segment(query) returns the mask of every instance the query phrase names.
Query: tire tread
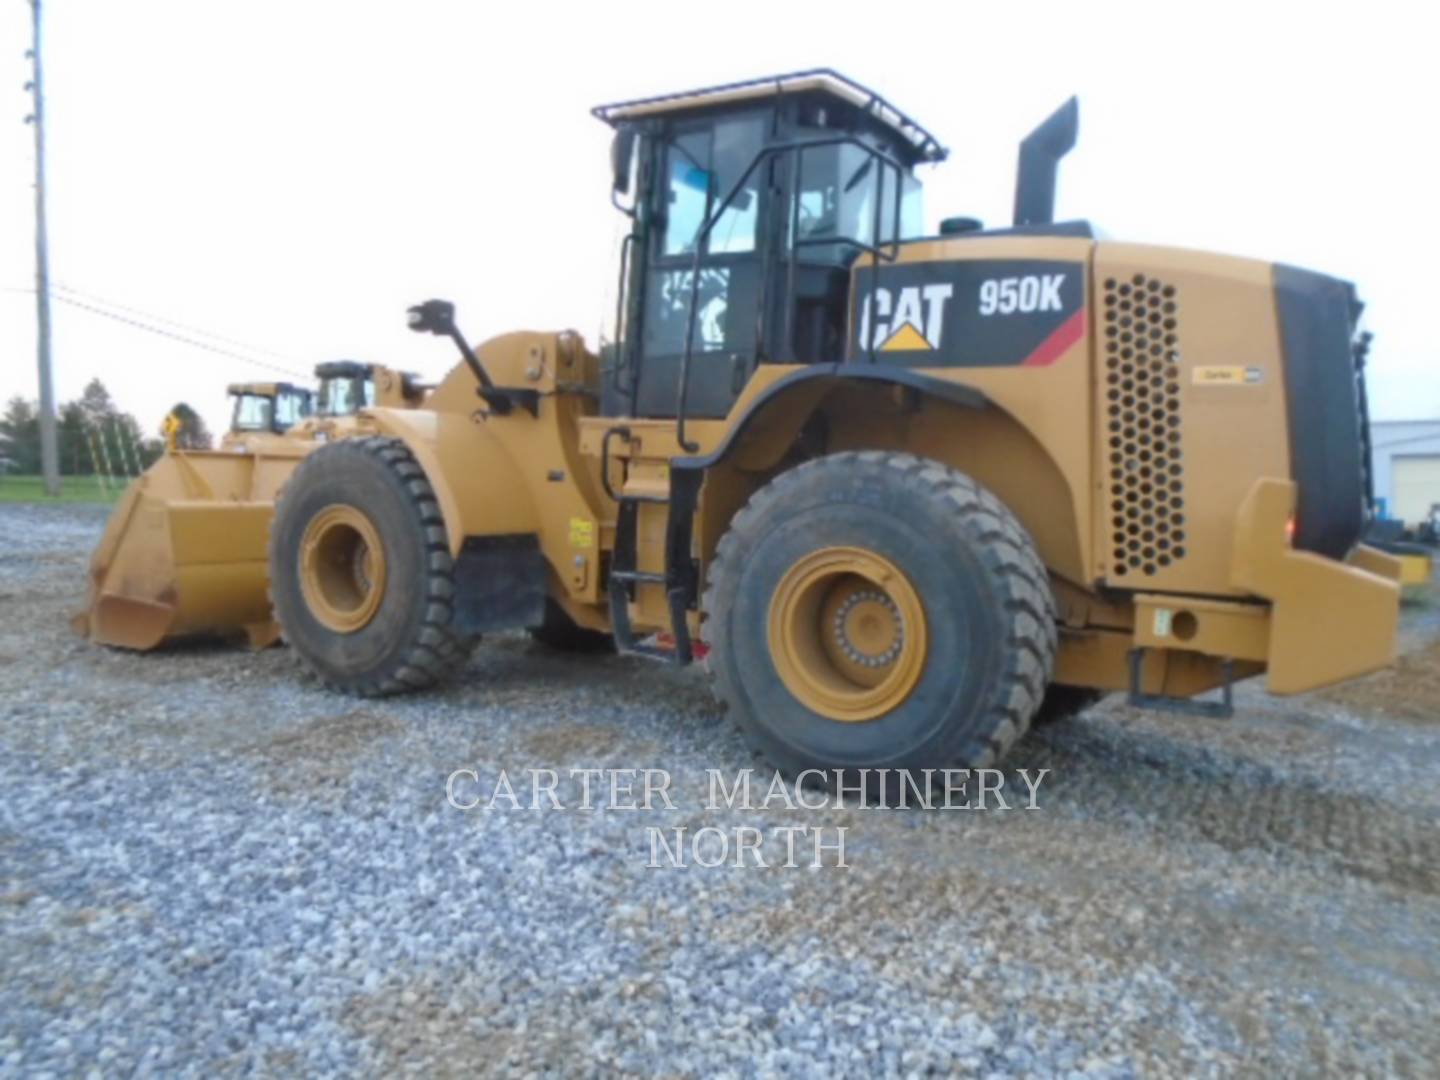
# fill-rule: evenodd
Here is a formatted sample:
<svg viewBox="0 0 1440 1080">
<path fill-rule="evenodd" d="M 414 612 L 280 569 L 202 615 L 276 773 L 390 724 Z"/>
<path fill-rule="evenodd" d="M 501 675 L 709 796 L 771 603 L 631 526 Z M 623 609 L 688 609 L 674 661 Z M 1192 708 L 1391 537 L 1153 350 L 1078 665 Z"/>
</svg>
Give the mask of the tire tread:
<svg viewBox="0 0 1440 1080">
<path fill-rule="evenodd" d="M 1053 671 L 1058 641 L 1056 609 L 1047 571 L 1033 543 L 1018 520 L 998 497 L 959 471 L 932 460 L 897 451 L 845 452 L 815 459 L 785 472 L 757 491 L 737 513 L 720 540 L 708 570 L 702 612 L 716 612 L 719 597 L 737 586 L 744 540 L 773 505 L 785 502 L 816 470 L 833 469 L 852 474 L 857 468 L 878 466 L 893 475 L 895 482 L 920 483 L 956 514 L 1003 595 L 1001 606 L 1008 616 L 1004 670 L 995 682 L 983 715 L 959 749 L 957 765 L 985 769 L 1001 759 L 1028 730 L 1042 702 Z M 711 689 L 723 708 L 732 704 L 715 660 L 714 641 L 705 666 Z M 759 752 L 759 743 L 741 726 L 749 743 Z"/>
<path fill-rule="evenodd" d="M 342 684 L 328 675 L 304 653 L 300 653 L 304 664 L 328 690 L 366 697 L 380 697 L 428 689 L 452 677 L 467 661 L 478 638 L 458 632 L 453 625 L 455 587 L 453 562 L 437 497 L 423 470 L 403 441 L 388 436 L 369 436 L 330 444 L 311 453 L 297 468 L 286 487 L 295 484 L 321 455 L 334 450 L 367 453 L 398 477 L 418 523 L 425 554 L 425 612 L 420 627 L 398 660 L 372 678 Z M 271 600 L 283 632 L 284 618 L 271 587 Z M 270 564 L 276 564 L 272 526 Z M 283 488 L 277 498 L 277 514 L 286 495 Z"/>
</svg>

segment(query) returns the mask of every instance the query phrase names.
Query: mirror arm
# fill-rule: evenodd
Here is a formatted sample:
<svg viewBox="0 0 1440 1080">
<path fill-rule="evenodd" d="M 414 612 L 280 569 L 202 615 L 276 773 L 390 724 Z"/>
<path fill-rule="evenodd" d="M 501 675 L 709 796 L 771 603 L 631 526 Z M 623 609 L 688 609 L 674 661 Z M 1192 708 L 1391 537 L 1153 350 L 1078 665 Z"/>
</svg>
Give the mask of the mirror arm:
<svg viewBox="0 0 1440 1080">
<path fill-rule="evenodd" d="M 495 386 L 473 349 L 457 328 L 454 317 L 454 304 L 443 300 L 431 300 L 408 309 L 408 324 L 410 329 L 450 338 L 454 342 L 464 361 L 476 378 L 483 390 L 493 390 Z"/>
</svg>

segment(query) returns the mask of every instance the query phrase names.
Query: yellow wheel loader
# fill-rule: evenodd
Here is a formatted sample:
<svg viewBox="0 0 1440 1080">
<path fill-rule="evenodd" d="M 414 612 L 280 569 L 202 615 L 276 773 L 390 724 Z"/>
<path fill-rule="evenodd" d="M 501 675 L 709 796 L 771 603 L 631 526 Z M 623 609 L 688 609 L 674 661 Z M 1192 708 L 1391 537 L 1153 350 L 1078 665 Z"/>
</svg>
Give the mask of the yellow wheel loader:
<svg viewBox="0 0 1440 1080">
<path fill-rule="evenodd" d="M 413 376 L 376 365 L 339 361 L 318 364 L 319 393 L 284 382 L 231 384 L 227 390 L 233 400 L 231 425 L 216 451 L 185 450 L 174 445 L 127 489 L 115 508 L 90 562 L 87 607 L 71 619 L 76 632 L 97 643 L 146 650 L 186 636 L 244 634 L 254 648 L 271 644 L 279 638 L 269 603 L 266 552 L 274 495 L 303 456 L 324 440 L 367 429 L 356 411 L 370 403 L 400 409 L 418 404 L 426 391 Z"/>
<path fill-rule="evenodd" d="M 409 408 L 421 403 L 428 389 L 413 373 L 399 371 L 380 365 L 350 360 L 338 360 L 318 364 L 314 371 L 320 387 L 317 393 L 319 416 L 324 417 L 340 417 L 353 415 L 363 408 L 374 406 L 393 408 Z"/>
<path fill-rule="evenodd" d="M 273 447 L 276 440 L 284 439 L 288 431 L 315 413 L 315 391 L 285 382 L 233 383 L 226 389 L 232 400 L 231 421 L 229 429 L 221 440 L 220 449 L 229 452 L 243 452 Z"/>
<path fill-rule="evenodd" d="M 1273 693 L 1297 693 L 1370 672 L 1392 661 L 1398 615 L 1397 561 L 1359 543 L 1370 506 L 1360 304 L 1350 283 L 1287 265 L 1097 239 L 1088 223 L 1053 221 L 1055 172 L 1077 135 L 1077 105 L 1070 100 L 1021 143 L 1013 224 L 993 229 L 959 216 L 924 234 L 917 169 L 947 156 L 936 137 L 877 93 L 823 69 L 606 106 L 594 114 L 614 128 L 612 200 L 632 224 L 620 255 L 617 344 L 595 355 L 572 333 L 509 333 L 472 348 L 443 300 L 411 309 L 412 328 L 451 338 L 463 360 L 417 409 L 368 408 L 366 436 L 332 441 L 306 456 L 282 489 L 270 538 L 270 583 L 284 637 L 327 685 L 367 696 L 424 688 L 457 671 L 482 633 L 539 626 L 552 638 L 610 635 L 619 649 L 685 664 L 703 656 L 717 694 L 754 744 L 783 769 L 849 770 L 993 764 L 1039 716 L 1117 689 L 1136 704 L 1207 715 L 1228 711 L 1233 682 L 1263 672 Z"/>
</svg>

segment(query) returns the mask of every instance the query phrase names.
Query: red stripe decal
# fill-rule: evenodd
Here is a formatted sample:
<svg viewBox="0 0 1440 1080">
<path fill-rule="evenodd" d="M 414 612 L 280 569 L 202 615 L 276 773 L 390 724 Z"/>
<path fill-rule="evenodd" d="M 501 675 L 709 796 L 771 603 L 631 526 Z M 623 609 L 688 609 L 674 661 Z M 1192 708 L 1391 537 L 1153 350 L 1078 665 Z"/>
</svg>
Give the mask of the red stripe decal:
<svg viewBox="0 0 1440 1080">
<path fill-rule="evenodd" d="M 1051 365 L 1072 346 L 1084 336 L 1086 321 L 1083 306 L 1058 327 L 1023 361 L 1021 366 L 1042 367 Z"/>
</svg>

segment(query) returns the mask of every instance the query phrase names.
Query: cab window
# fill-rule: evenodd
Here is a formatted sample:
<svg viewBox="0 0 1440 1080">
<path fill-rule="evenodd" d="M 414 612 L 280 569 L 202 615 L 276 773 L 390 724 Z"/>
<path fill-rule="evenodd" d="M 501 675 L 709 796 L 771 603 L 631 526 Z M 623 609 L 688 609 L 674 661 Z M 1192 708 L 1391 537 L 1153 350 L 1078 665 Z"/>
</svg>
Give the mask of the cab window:
<svg viewBox="0 0 1440 1080">
<path fill-rule="evenodd" d="M 666 223 L 663 252 L 667 255 L 693 254 L 696 238 L 705 221 L 711 186 L 709 132 L 679 136 L 668 149 Z"/>
<path fill-rule="evenodd" d="M 744 117 L 720 122 L 715 127 L 713 149 L 715 179 L 714 204 L 726 198 L 744 177 L 745 183 L 721 212 L 709 236 L 708 249 L 711 254 L 739 254 L 753 252 L 756 248 L 759 199 L 759 178 L 765 170 L 759 165 L 747 178 L 746 174 L 760 149 L 764 133 L 764 121 L 758 117 Z"/>
<path fill-rule="evenodd" d="M 761 146 L 765 121 L 756 115 L 719 121 L 712 129 L 679 135 L 670 143 L 667 152 L 666 224 L 662 255 L 693 255 L 698 235 L 709 218 L 746 174 Z M 710 254 L 743 254 L 755 251 L 759 198 L 758 182 L 759 168 L 721 211 L 706 240 L 704 249 Z"/>
<path fill-rule="evenodd" d="M 295 392 L 288 392 L 278 396 L 275 405 L 275 426 L 278 431 L 287 430 L 310 414 L 310 394 Z"/>
<path fill-rule="evenodd" d="M 327 416 L 344 416 L 353 414 L 363 405 L 367 404 L 361 384 L 364 380 L 348 377 L 326 379 L 322 384 L 320 394 L 320 414 Z"/>
<path fill-rule="evenodd" d="M 232 421 L 232 430 L 253 432 L 268 431 L 272 430 L 273 416 L 273 401 L 270 397 L 252 394 L 237 395 Z"/>
<path fill-rule="evenodd" d="M 879 244 L 918 237 L 923 230 L 920 182 L 907 174 L 900 177 L 900 195 L 897 220 L 896 188 L 897 170 L 852 143 L 813 148 L 803 153 L 797 195 L 787 233 L 798 237 L 814 258 L 854 253 L 859 245 L 875 245 L 877 201 L 879 209 Z M 833 238 L 838 242 L 833 248 L 814 241 Z"/>
</svg>

